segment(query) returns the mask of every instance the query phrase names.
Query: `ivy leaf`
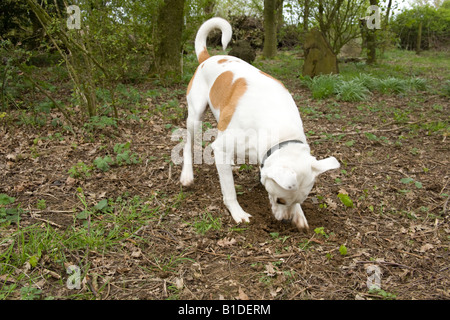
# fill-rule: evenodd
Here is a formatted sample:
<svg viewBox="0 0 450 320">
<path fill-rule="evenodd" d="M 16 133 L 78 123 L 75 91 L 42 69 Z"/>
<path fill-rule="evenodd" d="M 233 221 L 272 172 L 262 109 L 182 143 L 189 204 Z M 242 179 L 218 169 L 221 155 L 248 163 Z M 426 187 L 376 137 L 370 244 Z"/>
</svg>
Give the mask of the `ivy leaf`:
<svg viewBox="0 0 450 320">
<path fill-rule="evenodd" d="M 84 220 L 88 218 L 88 212 L 84 210 L 77 214 L 77 219 Z"/>
<path fill-rule="evenodd" d="M 413 179 L 409 177 L 407 178 L 403 178 L 399 181 L 404 184 L 408 184 L 414 181 L 414 179 Z"/>
<path fill-rule="evenodd" d="M 339 249 L 340 254 L 343 256 L 347 255 L 347 249 L 345 245 L 341 245 Z"/>
<path fill-rule="evenodd" d="M 375 141 L 379 138 L 377 136 L 372 133 L 368 132 L 365 133 L 365 134 L 368 139 L 374 141 Z"/>
<path fill-rule="evenodd" d="M 20 220 L 20 216 L 23 212 L 23 210 L 19 207 L 15 208 L 11 208 L 5 209 L 6 217 L 5 217 L 7 221 L 14 223 L 18 223 Z"/>
<path fill-rule="evenodd" d="M 107 207 L 108 203 L 108 200 L 106 199 L 104 199 L 100 201 L 93 207 L 96 209 L 100 211 Z"/>
<path fill-rule="evenodd" d="M 355 141 L 356 140 L 351 140 L 349 141 L 348 141 L 344 144 L 349 147 L 350 147 L 354 145 Z"/>
<path fill-rule="evenodd" d="M 349 196 L 346 194 L 340 193 L 339 192 L 338 197 L 345 206 L 351 208 L 354 206 L 353 202 Z"/>
<path fill-rule="evenodd" d="M 7 195 L 3 193 L 1 194 L 0 195 L 0 205 L 7 205 L 12 203 L 16 200 L 15 199 L 14 197 L 10 197 Z"/>
</svg>

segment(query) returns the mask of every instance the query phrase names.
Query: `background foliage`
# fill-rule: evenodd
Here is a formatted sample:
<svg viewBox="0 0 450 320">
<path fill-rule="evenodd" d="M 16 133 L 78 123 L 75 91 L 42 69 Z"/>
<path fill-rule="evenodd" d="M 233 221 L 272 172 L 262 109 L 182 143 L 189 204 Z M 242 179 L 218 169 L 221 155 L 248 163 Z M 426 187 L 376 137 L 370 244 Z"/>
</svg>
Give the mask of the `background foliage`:
<svg viewBox="0 0 450 320">
<path fill-rule="evenodd" d="M 191 73 L 171 75 L 172 79 L 164 78 L 158 65 L 157 53 L 158 15 L 165 0 L 130 1 L 126 0 L 80 0 L 75 2 L 81 9 L 81 30 L 68 30 L 66 26 L 68 1 L 62 0 L 3 0 L 0 5 L 0 109 L 5 111 L 11 108 L 35 110 L 37 117 L 42 110 L 59 109 L 70 123 L 88 123 L 91 117 L 110 117 L 119 118 L 117 88 L 120 84 L 135 84 L 149 82 L 163 84 L 189 81 Z M 338 0 L 329 1 L 315 0 L 284 0 L 282 15 L 277 16 L 277 39 L 278 49 L 294 49 L 301 53 L 304 36 L 309 29 L 317 27 L 324 33 L 335 53 L 339 53 L 344 45 L 354 40 L 366 46 L 360 20 L 366 13 L 370 1 Z M 195 34 L 202 22 L 213 16 L 222 16 L 229 20 L 233 28 L 233 40 L 247 40 L 255 50 L 262 50 L 264 43 L 264 0 L 243 1 L 215 0 L 187 0 L 178 2 L 184 6 L 184 16 L 180 47 L 183 56 L 179 70 L 185 72 L 182 64 L 189 64 L 186 54 L 192 52 Z M 415 49 L 419 23 L 423 24 L 422 49 L 448 48 L 450 36 L 450 0 L 446 0 L 437 6 L 419 4 L 396 15 L 388 14 L 391 9 L 387 1 L 378 3 L 382 9 L 382 31 L 376 32 L 376 44 L 381 54 L 388 45 L 396 45 L 404 49 Z M 62 99 L 54 95 L 56 81 L 65 85 L 70 93 L 69 99 Z M 19 99 L 25 94 L 46 96 L 46 104 L 38 103 L 33 99 Z M 220 45 L 220 33 L 212 33 L 209 39 L 211 46 Z M 36 7 L 46 17 L 44 21 L 36 15 Z M 84 110 L 84 116 L 75 117 L 78 109 Z"/>
<path fill-rule="evenodd" d="M 401 48 L 410 50 L 416 48 L 416 44 L 419 26 L 420 21 L 423 25 L 421 48 L 425 49 L 436 48 L 444 48 L 450 46 L 450 1 L 447 0 L 438 8 L 427 5 L 425 6 L 418 6 L 404 11 L 394 18 L 392 25 L 392 30 L 397 37 Z"/>
</svg>

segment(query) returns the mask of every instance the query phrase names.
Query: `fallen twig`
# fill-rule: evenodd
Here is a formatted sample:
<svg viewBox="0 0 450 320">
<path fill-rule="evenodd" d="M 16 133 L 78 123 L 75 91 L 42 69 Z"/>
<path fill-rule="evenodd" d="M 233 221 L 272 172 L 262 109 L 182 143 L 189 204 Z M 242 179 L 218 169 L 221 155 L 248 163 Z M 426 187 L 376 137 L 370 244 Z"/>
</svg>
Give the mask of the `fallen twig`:
<svg viewBox="0 0 450 320">
<path fill-rule="evenodd" d="M 414 268 L 401 264 L 395 263 L 395 262 L 377 261 L 356 261 L 356 263 L 369 264 L 381 264 L 394 266 L 402 268 L 413 269 L 415 269 Z"/>
</svg>

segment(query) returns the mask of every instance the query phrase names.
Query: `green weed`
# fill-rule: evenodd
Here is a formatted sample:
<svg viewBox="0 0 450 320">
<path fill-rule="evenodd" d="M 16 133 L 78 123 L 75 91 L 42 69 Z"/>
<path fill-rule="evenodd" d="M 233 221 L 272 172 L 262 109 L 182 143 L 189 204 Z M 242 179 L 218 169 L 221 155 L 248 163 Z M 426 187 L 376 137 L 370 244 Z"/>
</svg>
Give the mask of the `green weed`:
<svg viewBox="0 0 450 320">
<path fill-rule="evenodd" d="M 155 260 L 155 264 L 159 270 L 166 272 L 172 272 L 172 273 L 176 272 L 179 265 L 185 262 L 195 262 L 192 258 L 183 257 L 183 253 L 182 253 L 178 255 L 169 255 L 163 258 L 161 258 L 155 257 L 154 262 Z"/>
<path fill-rule="evenodd" d="M 116 152 L 116 159 L 115 163 L 120 166 L 127 164 L 135 164 L 139 163 L 139 159 L 137 154 L 135 153 L 131 153 L 130 148 L 130 142 L 120 144 L 120 143 L 115 144 L 114 149 L 115 154 Z"/>
<path fill-rule="evenodd" d="M 0 194 L 0 223 L 8 222 L 11 223 L 19 223 L 21 214 L 25 213 L 25 211 L 24 210 L 20 208 L 20 203 L 16 206 L 10 206 L 15 202 L 16 198 L 12 197 L 10 197 L 4 193 Z"/>
<path fill-rule="evenodd" d="M 329 235 L 324 231 L 324 227 L 317 227 L 319 228 L 315 228 L 314 231 L 317 235 L 320 235 L 326 238 L 327 240 L 329 237 Z"/>
<path fill-rule="evenodd" d="M 391 293 L 387 292 L 386 291 L 376 287 L 369 290 L 369 293 L 372 294 L 376 295 L 385 300 L 394 300 L 397 298 L 396 294 Z"/>
<path fill-rule="evenodd" d="M 36 205 L 37 209 L 41 210 L 45 210 L 47 208 L 46 201 L 45 199 L 40 199 L 38 200 Z"/>
<path fill-rule="evenodd" d="M 130 147 L 130 141 L 125 143 L 119 143 L 115 144 L 113 150 L 116 155 L 114 160 L 113 156 L 107 155 L 103 157 L 98 157 L 92 162 L 96 168 L 105 172 L 109 170 L 114 165 L 120 166 L 127 165 L 136 164 L 140 162 L 140 160 L 137 154 L 131 152 Z"/>
<path fill-rule="evenodd" d="M 203 213 L 201 217 L 196 219 L 195 220 L 192 224 L 196 232 L 203 235 L 210 230 L 220 230 L 222 226 L 222 223 L 220 217 L 214 218 L 211 213 L 207 212 Z"/>
<path fill-rule="evenodd" d="M 86 128 L 89 132 L 94 130 L 103 129 L 107 127 L 112 127 L 117 128 L 117 121 L 113 118 L 106 116 L 93 116 L 84 124 L 84 128 Z"/>
<path fill-rule="evenodd" d="M 21 300 L 35 300 L 40 299 L 41 293 L 42 295 L 42 290 L 39 289 L 31 286 L 28 286 L 20 288 Z"/>
<path fill-rule="evenodd" d="M 109 170 L 110 169 L 110 165 L 114 164 L 114 160 L 110 157 L 112 156 L 106 155 L 108 156 L 101 157 L 97 157 L 93 162 L 93 163 L 96 168 L 105 172 Z"/>
<path fill-rule="evenodd" d="M 91 167 L 86 165 L 84 162 L 80 161 L 75 164 L 77 165 L 72 166 L 68 171 L 69 176 L 73 178 L 78 178 L 85 177 L 85 178 L 90 176 L 91 168 Z"/>
<path fill-rule="evenodd" d="M 306 239 L 302 241 L 298 245 L 300 249 L 306 251 L 310 249 L 314 243 L 307 239 Z"/>
</svg>

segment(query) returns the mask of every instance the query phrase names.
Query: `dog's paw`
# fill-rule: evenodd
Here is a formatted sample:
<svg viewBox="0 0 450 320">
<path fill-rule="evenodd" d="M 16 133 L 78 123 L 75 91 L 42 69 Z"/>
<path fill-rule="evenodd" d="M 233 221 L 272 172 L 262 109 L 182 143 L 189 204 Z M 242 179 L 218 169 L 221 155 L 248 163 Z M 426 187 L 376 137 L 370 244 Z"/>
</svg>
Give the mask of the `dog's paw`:
<svg viewBox="0 0 450 320">
<path fill-rule="evenodd" d="M 250 222 L 249 217 L 250 219 L 251 215 L 247 213 L 241 208 L 239 206 L 239 208 L 229 212 L 231 213 L 231 214 L 236 223 L 246 222 L 248 223 Z"/>
<path fill-rule="evenodd" d="M 182 172 L 180 178 L 180 183 L 184 186 L 186 187 L 192 185 L 192 184 L 194 180 L 193 174 L 192 170 L 182 170 Z"/>
<path fill-rule="evenodd" d="M 308 230 L 309 228 L 309 224 L 308 226 L 307 220 L 304 214 L 300 205 L 300 204 L 297 203 L 293 209 L 292 214 L 292 222 L 296 225 L 299 230 Z"/>
</svg>

